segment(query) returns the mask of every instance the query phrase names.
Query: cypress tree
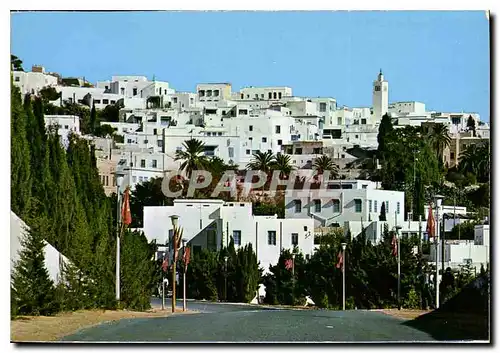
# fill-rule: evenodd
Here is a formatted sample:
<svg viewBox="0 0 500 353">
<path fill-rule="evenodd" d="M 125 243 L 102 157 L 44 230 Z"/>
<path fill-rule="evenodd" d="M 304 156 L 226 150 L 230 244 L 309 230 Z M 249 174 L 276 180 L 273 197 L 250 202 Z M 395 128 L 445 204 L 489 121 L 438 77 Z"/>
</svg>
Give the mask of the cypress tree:
<svg viewBox="0 0 500 353">
<path fill-rule="evenodd" d="M 90 127 L 90 133 L 93 134 L 94 134 L 95 131 L 97 126 L 97 115 L 96 111 L 95 104 L 93 104 L 92 107 L 90 114 L 90 119 L 89 123 Z"/>
<path fill-rule="evenodd" d="M 379 158 L 384 158 L 386 151 L 386 147 L 387 139 L 391 132 L 394 130 L 391 119 L 387 113 L 385 114 L 384 114 L 381 120 L 377 137 L 378 147 L 378 153 Z"/>
<path fill-rule="evenodd" d="M 22 218 L 28 211 L 30 205 L 32 186 L 30 162 L 30 146 L 26 138 L 27 134 L 26 121 L 27 123 L 26 113 L 22 105 L 22 100 L 19 88 L 13 85 L 11 80 L 11 210 Z"/>
<path fill-rule="evenodd" d="M 382 202 L 379 218 L 379 221 L 387 221 L 386 216 L 386 211 L 385 202 Z"/>
</svg>

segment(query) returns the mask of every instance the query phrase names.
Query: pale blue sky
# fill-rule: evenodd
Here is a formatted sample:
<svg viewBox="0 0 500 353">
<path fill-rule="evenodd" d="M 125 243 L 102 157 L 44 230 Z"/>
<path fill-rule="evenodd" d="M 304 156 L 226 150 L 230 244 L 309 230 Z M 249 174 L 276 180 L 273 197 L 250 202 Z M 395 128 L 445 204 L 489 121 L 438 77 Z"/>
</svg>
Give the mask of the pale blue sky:
<svg viewBox="0 0 500 353">
<path fill-rule="evenodd" d="M 24 61 L 25 70 L 33 64 L 45 65 L 46 70 L 58 72 L 64 76 L 83 76 L 91 82 L 108 79 L 113 75 L 143 75 L 166 81 L 177 91 L 194 91 L 198 82 L 231 82 L 235 91 L 244 86 L 286 85 L 292 87 L 296 96 L 329 96 L 337 98 L 338 105 L 371 106 L 371 84 L 381 67 L 390 86 L 390 102 L 412 100 L 425 102 L 428 110 L 478 112 L 482 121 L 489 121 L 489 24 L 483 11 L 467 12 L 418 12 L 161 12 L 13 13 L 11 17 L 11 51 Z"/>
</svg>

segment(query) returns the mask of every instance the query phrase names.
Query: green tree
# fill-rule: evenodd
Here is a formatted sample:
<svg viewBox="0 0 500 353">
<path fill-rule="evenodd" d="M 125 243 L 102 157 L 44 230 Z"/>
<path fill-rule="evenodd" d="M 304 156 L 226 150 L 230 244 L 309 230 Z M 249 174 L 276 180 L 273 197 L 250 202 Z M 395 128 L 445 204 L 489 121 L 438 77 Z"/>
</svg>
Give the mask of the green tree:
<svg viewBox="0 0 500 353">
<path fill-rule="evenodd" d="M 22 249 L 20 253 L 20 258 L 14 266 L 14 271 L 11 277 L 11 300 L 16 313 L 20 315 L 51 315 L 58 311 L 58 304 L 55 297 L 55 290 L 54 285 L 45 266 L 45 256 L 44 249 L 46 245 L 42 236 L 47 233 L 47 222 L 44 218 L 39 220 L 32 220 L 31 226 L 26 237 L 21 240 Z"/>
<path fill-rule="evenodd" d="M 443 152 L 445 148 L 450 146 L 451 140 L 448 131 L 448 127 L 443 124 L 439 123 L 440 124 L 434 124 L 428 136 L 433 147 L 436 153 L 437 160 L 441 163 L 443 162 Z"/>
<path fill-rule="evenodd" d="M 237 301 L 248 303 L 256 296 L 259 282 L 261 277 L 261 273 L 255 252 L 253 251 L 252 244 L 248 244 L 243 247 L 239 248 L 237 254 L 237 263 L 238 265 L 235 272 L 237 277 L 236 285 L 237 291 Z"/>
<path fill-rule="evenodd" d="M 476 125 L 475 121 L 471 115 L 469 115 L 467 122 L 467 126 L 468 130 L 473 132 L 473 136 L 476 137 Z"/>
<path fill-rule="evenodd" d="M 29 210 L 32 190 L 32 181 L 30 164 L 31 164 L 30 148 L 27 138 L 27 130 L 28 120 L 26 111 L 23 107 L 21 95 L 19 89 L 11 83 L 11 210 L 21 217 Z"/>
<path fill-rule="evenodd" d="M 89 128 L 89 132 L 92 134 L 94 134 L 94 132 L 98 125 L 96 107 L 95 109 L 95 104 L 93 104 L 91 110 L 90 115 Z"/>
<path fill-rule="evenodd" d="M 251 161 L 246 166 L 247 170 L 261 171 L 268 174 L 272 169 L 275 159 L 273 153 L 269 151 L 265 152 L 258 151 L 253 154 Z"/>
<path fill-rule="evenodd" d="M 61 92 L 57 92 L 57 90 L 53 87 L 51 86 L 47 86 L 40 89 L 39 94 L 40 97 L 45 104 L 49 103 L 56 100 L 60 99 L 61 95 Z"/>
<path fill-rule="evenodd" d="M 386 212 L 385 202 L 382 202 L 382 204 L 380 210 L 379 221 L 387 221 Z"/>
<path fill-rule="evenodd" d="M 330 177 L 338 178 L 339 172 L 338 166 L 336 165 L 330 157 L 325 155 L 321 155 L 321 156 L 315 159 L 313 163 L 313 168 L 317 173 L 318 175 L 322 175 L 325 171 L 329 171 L 330 173 Z"/>
<path fill-rule="evenodd" d="M 378 154 L 380 158 L 384 158 L 384 157 L 386 153 L 386 141 L 387 137 L 391 134 L 394 129 L 393 126 L 392 121 L 389 115 L 387 113 L 382 116 L 382 117 L 377 137 L 378 147 Z"/>
<path fill-rule="evenodd" d="M 294 168 L 291 163 L 291 157 L 288 155 L 282 154 L 278 154 L 275 158 L 272 164 L 271 168 L 280 172 L 279 177 L 281 178 L 288 177 L 291 172 Z"/>
<path fill-rule="evenodd" d="M 130 204 L 132 220 L 131 227 L 138 228 L 143 228 L 144 208 L 146 206 L 173 206 L 173 199 L 166 197 L 162 191 L 162 186 L 163 178 L 152 178 L 147 181 L 136 185 L 135 189 L 131 193 Z"/>
<path fill-rule="evenodd" d="M 23 61 L 16 56 L 11 54 L 11 66 L 13 71 L 24 71 L 24 70 L 22 66 Z"/>
<path fill-rule="evenodd" d="M 187 177 L 190 178 L 193 171 L 196 170 L 205 170 L 208 163 L 208 159 L 204 154 L 204 149 L 205 145 L 202 141 L 195 139 L 191 139 L 184 142 L 183 146 L 185 150 L 180 150 L 176 151 L 174 161 L 181 161 L 180 171 L 186 171 Z"/>
</svg>

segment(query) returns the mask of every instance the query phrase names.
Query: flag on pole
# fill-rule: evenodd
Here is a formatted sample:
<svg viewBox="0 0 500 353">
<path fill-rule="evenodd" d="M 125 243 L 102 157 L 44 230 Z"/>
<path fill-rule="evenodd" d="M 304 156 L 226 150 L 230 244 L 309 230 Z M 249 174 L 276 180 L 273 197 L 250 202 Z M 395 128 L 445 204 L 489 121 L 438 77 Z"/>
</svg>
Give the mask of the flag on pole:
<svg viewBox="0 0 500 353">
<path fill-rule="evenodd" d="M 427 228 L 426 230 L 428 234 L 428 237 L 431 238 L 435 237 L 435 222 L 432 207 L 430 204 L 427 220 Z"/>
<path fill-rule="evenodd" d="M 286 261 L 285 259 L 285 267 L 287 270 L 291 270 L 293 266 L 292 261 L 291 259 L 287 259 Z"/>
<path fill-rule="evenodd" d="M 336 264 L 336 268 L 338 269 L 342 269 L 343 271 L 343 265 L 344 261 L 342 249 L 340 252 L 339 250 L 338 257 L 338 263 Z"/>
<path fill-rule="evenodd" d="M 187 247 L 184 249 L 183 260 L 185 266 L 185 270 L 187 270 L 187 267 L 190 261 L 190 247 Z"/>
<path fill-rule="evenodd" d="M 129 198 L 130 189 L 128 186 L 124 193 L 124 197 L 123 200 L 121 218 L 122 216 L 122 221 L 123 225 L 128 226 L 131 224 L 131 214 Z"/>
<path fill-rule="evenodd" d="M 394 234 L 391 242 L 392 254 L 393 256 L 397 256 L 398 248 L 398 244 L 396 234 Z"/>
<path fill-rule="evenodd" d="M 162 270 L 165 272 L 167 272 L 169 265 L 169 261 L 168 254 L 165 254 L 164 259 L 162 265 Z"/>
</svg>

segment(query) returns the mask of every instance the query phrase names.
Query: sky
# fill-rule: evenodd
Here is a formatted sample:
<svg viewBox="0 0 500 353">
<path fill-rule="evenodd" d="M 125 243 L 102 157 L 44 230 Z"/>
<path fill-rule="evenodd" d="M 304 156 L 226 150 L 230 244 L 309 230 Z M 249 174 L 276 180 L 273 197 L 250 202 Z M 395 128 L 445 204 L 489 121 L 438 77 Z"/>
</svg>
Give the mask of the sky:
<svg viewBox="0 0 500 353">
<path fill-rule="evenodd" d="M 372 84 L 381 68 L 389 85 L 389 101 L 419 101 L 426 104 L 426 109 L 441 112 L 474 112 L 480 114 L 481 121 L 489 121 L 490 75 L 489 23 L 484 11 L 442 12 L 415 11 L 331 12 L 248 12 L 28 12 L 11 14 L 11 53 L 21 58 L 26 71 L 34 64 L 44 65 L 46 71 L 57 72 L 64 76 L 84 77 L 91 82 L 110 79 L 114 75 L 141 75 L 167 82 L 177 91 L 195 91 L 196 83 L 215 82 L 231 82 L 234 92 L 246 86 L 290 86 L 295 96 L 335 97 L 339 106 L 368 107 L 372 105 Z"/>
</svg>

